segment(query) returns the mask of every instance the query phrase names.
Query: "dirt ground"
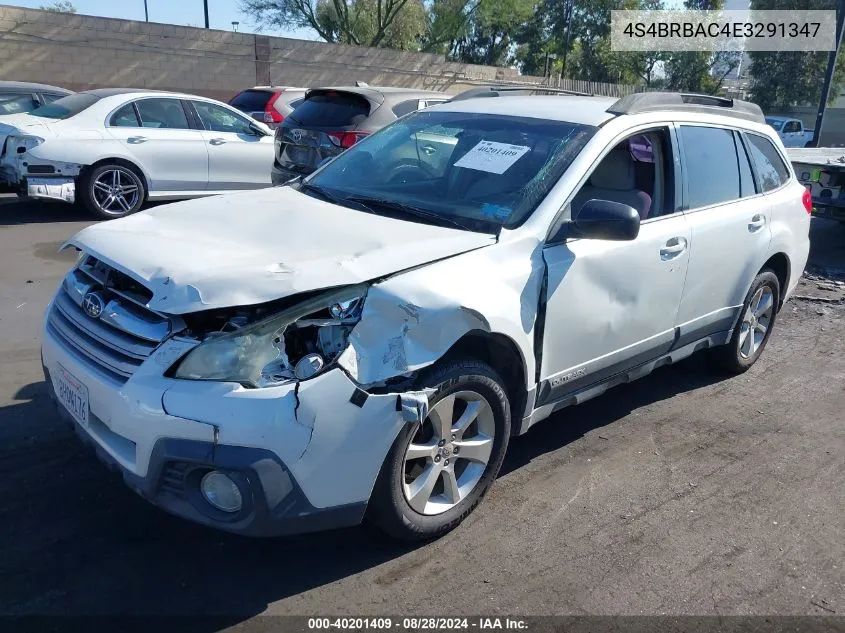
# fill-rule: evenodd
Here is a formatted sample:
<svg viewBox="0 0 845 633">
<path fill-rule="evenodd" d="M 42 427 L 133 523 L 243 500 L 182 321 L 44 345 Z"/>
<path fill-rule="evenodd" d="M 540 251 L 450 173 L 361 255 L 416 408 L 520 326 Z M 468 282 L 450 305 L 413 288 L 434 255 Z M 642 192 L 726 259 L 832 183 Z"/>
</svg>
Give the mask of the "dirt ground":
<svg viewBox="0 0 845 633">
<path fill-rule="evenodd" d="M 693 358 L 553 417 L 513 442 L 501 474 L 488 499 L 461 528 L 437 542 L 413 548 L 399 546 L 366 527 L 276 540 L 251 540 L 215 532 L 166 515 L 132 493 L 73 438 L 47 402 L 39 361 L 39 328 L 43 309 L 73 256 L 56 254 L 57 245 L 88 222 L 65 207 L 28 205 L 6 197 L 0 203 L 0 591 L 0 614 L 148 615 L 152 614 L 223 615 L 230 624 L 247 623 L 260 614 L 713 614 L 845 614 L 845 310 L 845 287 L 830 282 L 845 281 L 845 226 L 819 219 L 813 220 L 811 266 L 798 294 L 814 298 L 791 301 L 781 313 L 766 353 L 748 374 L 727 380 L 713 377 Z"/>
</svg>

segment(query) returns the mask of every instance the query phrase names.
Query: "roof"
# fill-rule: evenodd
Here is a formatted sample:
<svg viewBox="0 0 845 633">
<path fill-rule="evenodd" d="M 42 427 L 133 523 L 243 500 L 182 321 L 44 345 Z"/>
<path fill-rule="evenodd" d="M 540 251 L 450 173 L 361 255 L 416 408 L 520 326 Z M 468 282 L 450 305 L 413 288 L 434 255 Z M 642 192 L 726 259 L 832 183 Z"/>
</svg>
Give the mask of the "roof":
<svg viewBox="0 0 845 633">
<path fill-rule="evenodd" d="M 433 106 L 433 110 L 459 112 L 525 116 L 525 117 L 564 121 L 594 126 L 598 126 L 615 116 L 606 110 L 617 102 L 617 98 L 609 97 L 540 95 L 530 96 L 510 96 L 506 98 L 482 98 L 462 100 Z"/>
<path fill-rule="evenodd" d="M 18 90 L 43 91 L 57 92 L 69 95 L 73 92 L 61 87 L 37 83 L 10 81 L 0 81 L 0 90 Z"/>
<path fill-rule="evenodd" d="M 346 92 L 360 95 L 374 102 L 381 103 L 384 101 L 386 96 L 395 96 L 399 95 L 411 97 L 417 97 L 436 96 L 448 99 L 451 95 L 442 92 L 425 90 L 412 88 L 368 86 L 317 86 L 309 89 L 309 91 L 316 90 L 330 90 Z"/>
<path fill-rule="evenodd" d="M 292 86 L 285 86 L 263 85 L 260 86 L 254 86 L 254 87 L 245 89 L 244 91 L 252 90 L 256 90 L 291 91 L 305 91 L 309 89 L 305 88 Z"/>
</svg>

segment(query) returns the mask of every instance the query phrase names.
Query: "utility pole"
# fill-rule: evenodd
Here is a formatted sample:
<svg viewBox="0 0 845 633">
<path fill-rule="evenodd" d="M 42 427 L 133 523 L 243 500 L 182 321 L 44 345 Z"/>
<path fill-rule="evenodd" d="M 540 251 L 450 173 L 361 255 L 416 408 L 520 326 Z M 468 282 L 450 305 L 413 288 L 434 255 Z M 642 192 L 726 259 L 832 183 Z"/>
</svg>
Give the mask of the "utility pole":
<svg viewBox="0 0 845 633">
<path fill-rule="evenodd" d="M 208 0 L 204 0 L 204 7 L 205 27 L 206 29 L 210 28 L 209 23 L 209 13 Z"/>
<path fill-rule="evenodd" d="M 147 22 L 149 22 L 148 5 L 147 0 L 144 0 L 145 20 Z"/>
<path fill-rule="evenodd" d="M 836 46 L 834 50 L 829 53 L 828 63 L 821 94 L 817 115 L 812 145 L 818 147 L 820 139 L 823 122 L 829 96 L 832 80 L 836 65 L 837 57 L 842 44 L 843 36 L 843 31 L 845 28 L 845 0 L 840 0 L 840 6 L 837 13 L 836 38 Z"/>
</svg>

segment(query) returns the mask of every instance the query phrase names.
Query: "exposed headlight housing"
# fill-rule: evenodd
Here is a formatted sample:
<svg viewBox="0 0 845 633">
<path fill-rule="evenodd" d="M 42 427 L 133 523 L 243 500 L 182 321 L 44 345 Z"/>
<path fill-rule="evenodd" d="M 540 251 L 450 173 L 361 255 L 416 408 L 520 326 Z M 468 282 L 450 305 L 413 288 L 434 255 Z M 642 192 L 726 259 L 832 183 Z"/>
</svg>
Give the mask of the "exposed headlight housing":
<svg viewBox="0 0 845 633">
<path fill-rule="evenodd" d="M 173 377 L 183 379 L 237 382 L 250 387 L 264 387 L 276 385 L 295 379 L 305 379 L 315 376 L 332 362 L 345 348 L 348 334 L 360 318 L 367 287 L 363 285 L 356 285 L 323 293 L 277 314 L 232 332 L 210 336 L 187 354 L 176 367 Z M 295 372 L 295 368 L 306 355 L 312 355 L 311 367 L 318 367 L 317 371 Z M 323 362 L 313 361 L 313 355 L 319 355 Z"/>
</svg>

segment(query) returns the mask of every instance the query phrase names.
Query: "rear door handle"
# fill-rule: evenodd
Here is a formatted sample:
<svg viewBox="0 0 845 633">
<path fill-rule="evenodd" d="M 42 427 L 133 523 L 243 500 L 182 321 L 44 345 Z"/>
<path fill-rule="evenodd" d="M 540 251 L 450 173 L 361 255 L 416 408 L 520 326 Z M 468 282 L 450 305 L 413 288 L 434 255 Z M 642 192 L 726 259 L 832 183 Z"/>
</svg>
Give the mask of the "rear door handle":
<svg viewBox="0 0 845 633">
<path fill-rule="evenodd" d="M 149 139 L 143 136 L 135 136 L 127 138 L 127 142 L 130 144 L 140 144 L 145 142 Z"/>
<path fill-rule="evenodd" d="M 436 152 L 436 148 L 430 145 L 426 145 L 421 148 L 422 150 L 426 155 L 430 155 Z"/>
<path fill-rule="evenodd" d="M 687 249 L 687 240 L 682 237 L 674 237 L 667 241 L 660 250 L 661 259 L 665 261 L 673 259 L 681 255 Z"/>
<path fill-rule="evenodd" d="M 755 214 L 752 218 L 748 225 L 749 232 L 753 233 L 758 231 L 764 227 L 766 223 L 766 216 L 762 214 Z"/>
<path fill-rule="evenodd" d="M 226 143 L 225 139 L 219 138 L 213 138 L 208 142 L 212 145 L 218 146 Z"/>
</svg>

